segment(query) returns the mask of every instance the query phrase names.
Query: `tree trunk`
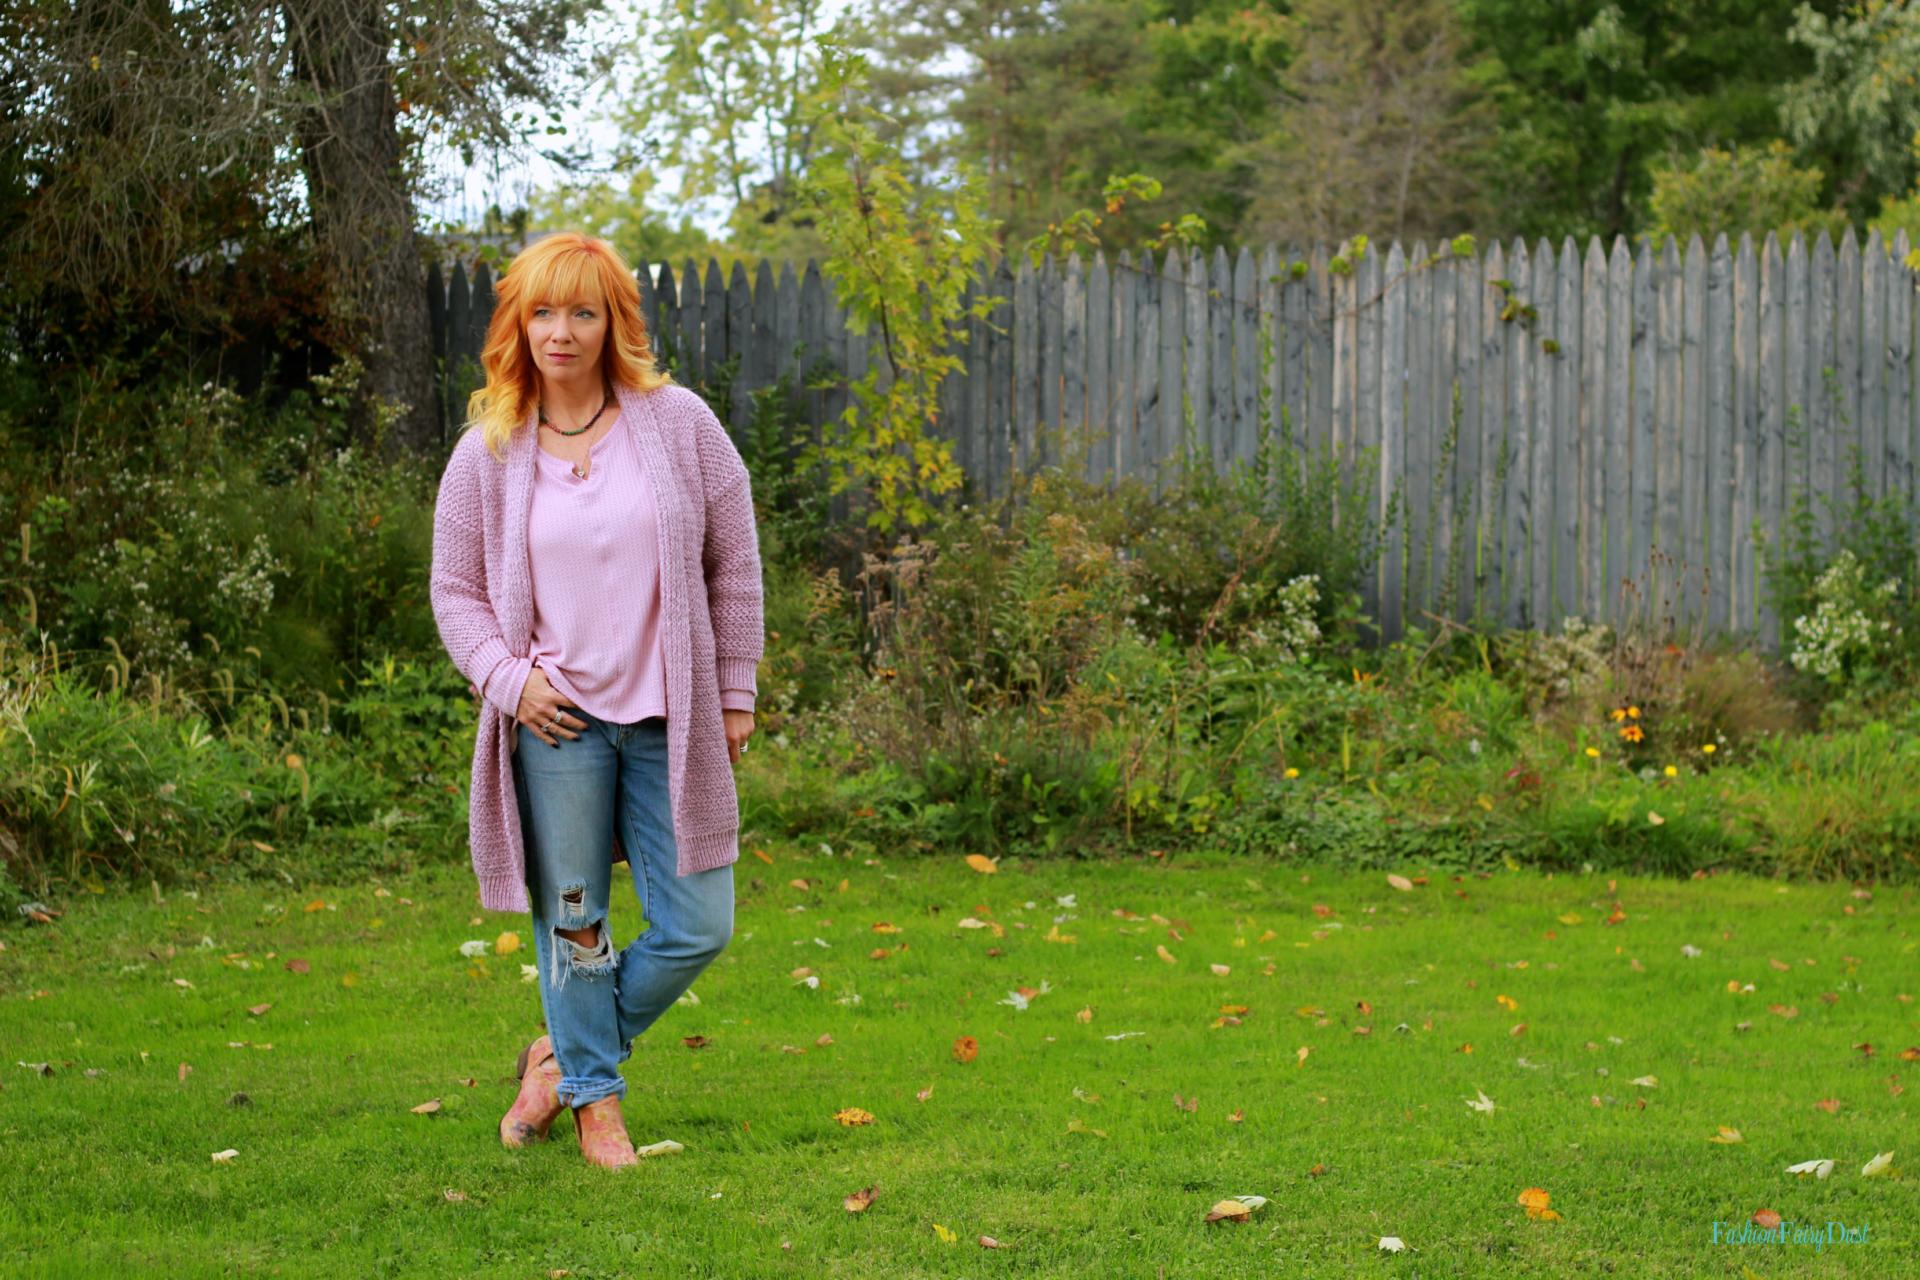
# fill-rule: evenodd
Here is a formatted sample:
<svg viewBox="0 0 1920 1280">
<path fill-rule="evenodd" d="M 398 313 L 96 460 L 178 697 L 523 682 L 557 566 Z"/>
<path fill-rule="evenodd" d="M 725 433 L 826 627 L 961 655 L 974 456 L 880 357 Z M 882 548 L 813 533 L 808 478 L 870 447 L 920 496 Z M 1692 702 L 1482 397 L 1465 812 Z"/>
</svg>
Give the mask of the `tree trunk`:
<svg viewBox="0 0 1920 1280">
<path fill-rule="evenodd" d="M 392 39 L 380 0 L 283 0 L 297 81 L 312 94 L 312 104 L 296 122 L 316 238 L 327 273 L 337 344 L 359 355 L 368 370 L 364 391 L 408 405 L 385 442 L 390 448 L 424 451 L 440 443 L 424 267 L 415 237 L 411 197 L 406 185 L 389 51 Z M 355 407 L 363 431 L 371 432 L 372 410 L 364 401 Z"/>
</svg>

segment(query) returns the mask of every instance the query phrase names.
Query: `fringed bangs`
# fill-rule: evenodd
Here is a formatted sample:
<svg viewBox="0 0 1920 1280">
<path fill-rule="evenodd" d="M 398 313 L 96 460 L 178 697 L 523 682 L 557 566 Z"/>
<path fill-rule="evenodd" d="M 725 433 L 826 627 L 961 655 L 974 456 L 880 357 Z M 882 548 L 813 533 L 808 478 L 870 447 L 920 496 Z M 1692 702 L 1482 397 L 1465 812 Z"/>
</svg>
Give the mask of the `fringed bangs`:
<svg viewBox="0 0 1920 1280">
<path fill-rule="evenodd" d="M 609 319 L 608 341 L 602 353 L 603 370 L 614 384 L 647 392 L 674 382 L 670 374 L 656 367 L 649 331 L 641 314 L 640 295 L 633 270 L 607 241 L 571 232 L 546 236 L 518 254 L 500 280 L 481 355 L 486 383 L 469 397 L 466 428 L 480 427 L 489 451 L 502 460 L 513 432 L 530 422 L 540 394 L 538 375 L 526 337 L 526 322 L 538 303 L 569 301 L 579 297 L 602 299 Z"/>
</svg>

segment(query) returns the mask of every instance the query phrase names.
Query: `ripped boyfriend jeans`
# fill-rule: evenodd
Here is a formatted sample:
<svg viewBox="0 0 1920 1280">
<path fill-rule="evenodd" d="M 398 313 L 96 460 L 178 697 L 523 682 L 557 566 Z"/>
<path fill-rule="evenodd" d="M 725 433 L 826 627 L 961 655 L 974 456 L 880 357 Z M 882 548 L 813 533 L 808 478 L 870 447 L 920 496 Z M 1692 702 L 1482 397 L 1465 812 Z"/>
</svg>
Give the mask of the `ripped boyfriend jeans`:
<svg viewBox="0 0 1920 1280">
<path fill-rule="evenodd" d="M 662 1015 L 726 946 L 733 932 L 734 889 L 731 865 L 679 877 L 669 798 L 667 721 L 661 716 L 616 725 L 570 707 L 587 726 L 576 740 L 558 736 L 555 748 L 518 724 L 513 773 L 522 826 L 531 917 L 542 1004 L 560 1071 L 559 1100 L 574 1107 L 627 1092 L 618 1066 L 632 1054 L 632 1041 Z M 648 929 L 616 954 L 608 918 L 612 868 L 609 855 L 616 823 Z M 596 929 L 595 945 L 583 945 L 554 931 Z"/>
</svg>

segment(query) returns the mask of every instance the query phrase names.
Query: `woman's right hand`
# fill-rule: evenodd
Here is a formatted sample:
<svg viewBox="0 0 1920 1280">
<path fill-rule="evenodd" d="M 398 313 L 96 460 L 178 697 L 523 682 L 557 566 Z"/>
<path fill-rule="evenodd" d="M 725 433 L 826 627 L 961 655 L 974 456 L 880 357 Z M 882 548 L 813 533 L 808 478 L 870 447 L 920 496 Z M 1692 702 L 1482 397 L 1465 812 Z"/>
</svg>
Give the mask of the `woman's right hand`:
<svg viewBox="0 0 1920 1280">
<path fill-rule="evenodd" d="M 570 740 L 577 740 L 580 731 L 586 727 L 585 722 L 567 713 L 571 709 L 564 703 L 537 664 L 532 668 L 524 685 L 515 719 L 547 745 L 559 746 L 554 734 L 563 734 Z"/>
</svg>

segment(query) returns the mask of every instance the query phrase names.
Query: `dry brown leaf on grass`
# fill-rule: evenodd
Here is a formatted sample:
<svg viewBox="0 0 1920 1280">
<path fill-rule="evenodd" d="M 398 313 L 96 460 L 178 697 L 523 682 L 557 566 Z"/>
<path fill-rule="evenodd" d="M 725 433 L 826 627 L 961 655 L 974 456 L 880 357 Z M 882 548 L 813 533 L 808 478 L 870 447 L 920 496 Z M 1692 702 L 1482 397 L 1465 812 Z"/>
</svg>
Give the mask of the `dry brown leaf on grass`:
<svg viewBox="0 0 1920 1280">
<path fill-rule="evenodd" d="M 992 1237 L 985 1235 L 978 1236 L 978 1243 L 985 1248 L 997 1249 L 1005 1247 L 1001 1242 Z"/>
<path fill-rule="evenodd" d="M 1182 1095 L 1177 1092 L 1173 1096 L 1173 1103 L 1175 1108 L 1191 1113 L 1195 1112 L 1197 1105 L 1197 1096 L 1183 1100 Z"/>
<path fill-rule="evenodd" d="M 850 1126 L 872 1124 L 875 1118 L 871 1113 L 857 1107 L 848 1107 L 834 1114 L 834 1119 L 843 1125 Z"/>
<path fill-rule="evenodd" d="M 1386 878 L 1390 886 L 1400 891 L 1407 892 L 1412 890 L 1414 884 L 1405 877 L 1394 873 L 1388 873 Z"/>
<path fill-rule="evenodd" d="M 411 1112 L 415 1114 L 426 1114 L 430 1115 L 438 1112 L 441 1108 L 441 1099 L 435 1098 L 411 1108 Z"/>
<path fill-rule="evenodd" d="M 1156 953 L 1160 959 L 1169 964 L 1177 963 L 1177 959 L 1168 949 L 1164 944 L 1157 944 L 1156 949 Z"/>
<path fill-rule="evenodd" d="M 953 1055 L 956 1060 L 964 1063 L 974 1061 L 978 1054 L 978 1041 L 974 1036 L 964 1035 L 957 1038 L 953 1044 Z"/>
<path fill-rule="evenodd" d="M 983 874 L 992 874 L 997 872 L 998 868 L 996 863 L 991 859 L 983 855 L 975 853 L 966 855 L 965 862 L 972 869 Z"/>
<path fill-rule="evenodd" d="M 1781 1224 L 1781 1216 L 1776 1212 L 1770 1209 L 1762 1209 L 1753 1214 L 1751 1220 L 1754 1224 L 1769 1230 L 1776 1228 Z"/>
<path fill-rule="evenodd" d="M 1838 1098 L 1825 1098 L 1817 1101 L 1813 1104 L 1815 1108 L 1822 1110 L 1830 1114 L 1837 1114 L 1842 1104 Z"/>
<path fill-rule="evenodd" d="M 871 1204 L 877 1195 L 877 1185 L 872 1185 L 849 1194 L 843 1198 L 843 1207 L 849 1212 L 862 1212 Z"/>
<path fill-rule="evenodd" d="M 1743 1136 L 1738 1129 L 1720 1125 L 1716 1134 L 1707 1140 L 1712 1143 L 1726 1145 L 1739 1144 L 1744 1142 Z"/>
</svg>

